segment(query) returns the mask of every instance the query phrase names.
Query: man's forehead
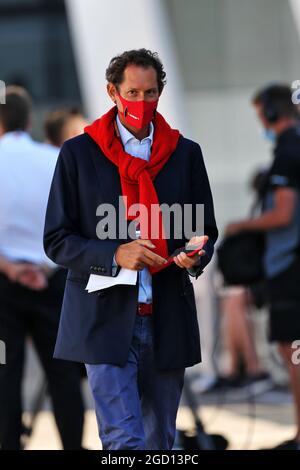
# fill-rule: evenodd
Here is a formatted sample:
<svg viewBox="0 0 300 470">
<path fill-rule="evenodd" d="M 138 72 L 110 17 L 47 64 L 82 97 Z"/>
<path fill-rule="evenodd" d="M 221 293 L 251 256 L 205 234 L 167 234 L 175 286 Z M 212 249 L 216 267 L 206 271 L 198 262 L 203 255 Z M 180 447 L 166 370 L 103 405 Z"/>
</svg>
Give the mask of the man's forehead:
<svg viewBox="0 0 300 470">
<path fill-rule="evenodd" d="M 157 77 L 156 70 L 151 66 L 146 68 L 141 66 L 129 65 L 124 71 L 124 75 L 123 84 L 127 83 L 126 86 L 130 86 L 134 88 L 137 88 L 141 86 L 144 88 L 148 86 L 150 88 L 157 86 Z"/>
</svg>

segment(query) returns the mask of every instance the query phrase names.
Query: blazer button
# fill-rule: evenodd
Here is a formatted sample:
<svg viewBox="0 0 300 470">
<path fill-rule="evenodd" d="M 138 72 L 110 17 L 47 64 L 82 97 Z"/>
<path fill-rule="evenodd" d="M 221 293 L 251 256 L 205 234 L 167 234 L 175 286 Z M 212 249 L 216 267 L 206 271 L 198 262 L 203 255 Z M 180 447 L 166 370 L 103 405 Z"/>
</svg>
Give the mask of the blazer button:
<svg viewBox="0 0 300 470">
<path fill-rule="evenodd" d="M 93 270 L 94 270 L 94 266 L 90 266 L 90 269 Z"/>
<path fill-rule="evenodd" d="M 106 268 L 104 267 L 102 267 L 101 271 L 104 272 L 106 271 Z"/>
</svg>

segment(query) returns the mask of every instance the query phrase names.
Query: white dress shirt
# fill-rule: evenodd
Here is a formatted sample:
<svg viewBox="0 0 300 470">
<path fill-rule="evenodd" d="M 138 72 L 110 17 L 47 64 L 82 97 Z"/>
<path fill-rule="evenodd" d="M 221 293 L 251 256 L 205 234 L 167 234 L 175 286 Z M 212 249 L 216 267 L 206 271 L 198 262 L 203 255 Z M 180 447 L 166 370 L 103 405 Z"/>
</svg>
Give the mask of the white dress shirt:
<svg viewBox="0 0 300 470">
<path fill-rule="evenodd" d="M 0 254 L 11 260 L 23 260 L 39 264 L 44 263 L 52 267 L 57 266 L 45 255 L 43 247 L 43 232 L 45 215 L 50 187 L 59 151 L 56 147 L 33 141 L 28 133 L 21 131 L 5 133 L 0 139 Z"/>
</svg>

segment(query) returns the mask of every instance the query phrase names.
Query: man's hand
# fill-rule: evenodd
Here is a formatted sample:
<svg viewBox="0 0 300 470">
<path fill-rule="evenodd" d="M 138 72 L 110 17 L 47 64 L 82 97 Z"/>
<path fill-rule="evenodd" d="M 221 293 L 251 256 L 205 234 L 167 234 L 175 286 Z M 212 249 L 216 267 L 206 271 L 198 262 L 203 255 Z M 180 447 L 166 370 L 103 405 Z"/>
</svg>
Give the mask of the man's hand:
<svg viewBox="0 0 300 470">
<path fill-rule="evenodd" d="M 28 272 L 29 266 L 31 266 L 26 263 L 19 263 L 7 261 L 6 260 L 5 265 L 3 262 L 2 271 L 8 278 L 11 282 L 15 282 L 18 280 L 19 276 L 27 272 Z"/>
<path fill-rule="evenodd" d="M 177 255 L 174 259 L 175 264 L 181 268 L 185 268 L 189 269 L 198 264 L 201 257 L 206 254 L 205 250 L 202 249 L 202 247 L 207 241 L 209 237 L 206 235 L 202 236 L 198 236 L 192 237 L 188 243 L 187 244 L 185 248 L 190 247 L 194 249 L 199 245 L 199 252 L 194 255 L 189 257 L 186 253 L 182 252 Z"/>
<path fill-rule="evenodd" d="M 39 268 L 39 266 L 35 266 L 35 268 L 31 270 L 29 270 L 23 273 L 18 277 L 17 282 L 18 282 L 24 286 L 33 290 L 41 290 L 45 289 L 48 285 L 47 277 L 43 269 Z"/>
<path fill-rule="evenodd" d="M 156 267 L 162 266 L 167 261 L 164 258 L 154 253 L 151 249 L 156 248 L 150 240 L 138 239 L 131 242 L 122 244 L 118 247 L 115 253 L 115 259 L 117 264 L 122 267 L 133 270 L 141 270 L 144 268 L 149 266 Z"/>
<path fill-rule="evenodd" d="M 24 286 L 34 290 L 41 290 L 47 287 L 48 284 L 46 275 L 43 271 L 38 265 L 27 263 L 11 262 L 7 261 L 5 264 L 5 268 L 3 271 L 11 282 L 18 282 Z"/>
</svg>

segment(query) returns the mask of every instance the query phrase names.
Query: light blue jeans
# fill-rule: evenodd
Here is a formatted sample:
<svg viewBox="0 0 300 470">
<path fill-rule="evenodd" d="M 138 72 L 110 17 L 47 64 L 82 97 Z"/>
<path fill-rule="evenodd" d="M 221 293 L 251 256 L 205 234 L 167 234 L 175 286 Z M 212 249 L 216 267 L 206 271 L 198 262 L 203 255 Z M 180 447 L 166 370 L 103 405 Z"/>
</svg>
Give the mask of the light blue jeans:
<svg viewBox="0 0 300 470">
<path fill-rule="evenodd" d="M 94 397 L 99 434 L 104 450 L 171 450 L 174 442 L 176 429 L 176 418 L 183 386 L 185 369 L 177 369 L 170 371 L 157 371 L 154 364 L 153 343 L 153 316 L 141 316 L 137 315 L 135 323 L 134 332 L 127 363 L 124 367 L 107 364 L 86 365 L 89 383 Z"/>
</svg>

